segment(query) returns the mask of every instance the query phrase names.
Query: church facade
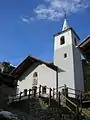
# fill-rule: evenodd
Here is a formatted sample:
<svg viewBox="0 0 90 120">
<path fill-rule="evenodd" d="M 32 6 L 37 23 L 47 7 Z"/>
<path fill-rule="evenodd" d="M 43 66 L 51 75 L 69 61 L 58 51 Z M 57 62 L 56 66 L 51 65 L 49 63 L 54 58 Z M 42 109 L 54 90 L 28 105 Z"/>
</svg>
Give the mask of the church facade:
<svg viewBox="0 0 90 120">
<path fill-rule="evenodd" d="M 62 86 L 65 85 L 70 88 L 82 91 L 84 91 L 84 84 L 83 71 L 82 66 L 81 53 L 77 46 L 79 45 L 80 40 L 78 36 L 74 30 L 70 27 L 69 27 L 66 19 L 65 18 L 62 31 L 54 35 L 54 58 L 53 63 L 49 63 L 45 62 L 33 57 L 29 56 L 19 65 L 14 70 L 11 74 L 15 76 L 18 81 L 17 92 L 21 92 L 25 90 L 23 89 L 30 89 L 35 86 L 38 87 L 40 86 L 38 85 L 46 86 L 49 88 L 55 88 L 57 89 Z"/>
</svg>

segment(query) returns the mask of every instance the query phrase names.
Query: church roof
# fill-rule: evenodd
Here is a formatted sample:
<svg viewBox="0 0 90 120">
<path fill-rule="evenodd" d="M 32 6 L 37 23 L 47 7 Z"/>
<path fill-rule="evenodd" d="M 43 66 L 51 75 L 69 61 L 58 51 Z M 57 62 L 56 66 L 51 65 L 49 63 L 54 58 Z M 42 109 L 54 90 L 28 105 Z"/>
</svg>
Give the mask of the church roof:
<svg viewBox="0 0 90 120">
<path fill-rule="evenodd" d="M 70 30 L 72 30 L 72 32 L 76 35 L 79 40 L 81 39 L 79 37 L 72 27 L 70 27 L 66 29 L 53 35 L 54 37 L 66 32 Z"/>
<path fill-rule="evenodd" d="M 63 26 L 62 31 L 63 31 L 69 28 L 69 26 L 66 18 L 65 17 Z"/>
<path fill-rule="evenodd" d="M 44 64 L 48 67 L 56 71 L 57 71 L 58 67 L 56 66 L 52 63 L 45 62 L 36 58 L 32 57 L 33 56 L 28 56 L 25 60 L 18 65 L 10 74 L 16 77 L 20 76 L 22 74 L 30 67 L 32 67 L 33 64 L 37 62 L 40 64 Z"/>
</svg>

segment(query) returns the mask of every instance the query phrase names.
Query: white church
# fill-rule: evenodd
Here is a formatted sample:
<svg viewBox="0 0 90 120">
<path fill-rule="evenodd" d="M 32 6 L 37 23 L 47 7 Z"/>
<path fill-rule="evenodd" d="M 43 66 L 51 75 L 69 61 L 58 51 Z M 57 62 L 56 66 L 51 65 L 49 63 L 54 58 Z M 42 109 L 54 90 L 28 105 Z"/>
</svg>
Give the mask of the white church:
<svg viewBox="0 0 90 120">
<path fill-rule="evenodd" d="M 17 66 L 11 74 L 15 76 L 16 77 L 18 81 L 18 85 L 17 88 L 19 93 L 23 91 L 25 90 L 23 89 L 30 89 L 34 86 L 39 87 L 39 85 L 46 86 L 49 88 L 55 88 L 57 89 L 62 86 L 65 85 L 73 89 L 84 91 L 84 82 L 82 65 L 81 54 L 80 50 L 78 49 L 78 45 L 80 42 L 80 40 L 78 36 L 74 30 L 70 27 L 69 27 L 66 19 L 65 18 L 63 26 L 62 31 L 54 35 L 54 58 L 53 63 L 48 63 L 44 61 L 38 59 L 31 56 L 29 56 L 22 62 Z"/>
</svg>

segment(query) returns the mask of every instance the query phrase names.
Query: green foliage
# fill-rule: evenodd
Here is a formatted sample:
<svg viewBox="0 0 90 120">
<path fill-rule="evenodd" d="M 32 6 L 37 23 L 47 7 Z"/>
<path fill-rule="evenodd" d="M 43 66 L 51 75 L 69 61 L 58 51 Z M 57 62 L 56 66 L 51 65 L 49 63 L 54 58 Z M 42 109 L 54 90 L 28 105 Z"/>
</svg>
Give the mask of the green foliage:
<svg viewBox="0 0 90 120">
<path fill-rule="evenodd" d="M 10 67 L 11 65 L 11 63 L 9 62 L 2 62 L 2 65 L 5 66 Z"/>
<path fill-rule="evenodd" d="M 4 71 L 2 72 L 6 73 L 10 73 L 15 67 L 12 66 L 10 62 L 6 62 L 4 61 L 1 63 L 4 68 Z"/>
<path fill-rule="evenodd" d="M 39 99 L 40 104 L 42 108 L 47 108 L 48 107 L 47 103 L 46 103 L 41 99 Z"/>
<path fill-rule="evenodd" d="M 90 62 L 86 62 L 85 60 L 81 62 L 84 64 L 82 64 L 83 66 L 84 78 L 85 91 L 86 92 L 90 91 Z"/>
</svg>

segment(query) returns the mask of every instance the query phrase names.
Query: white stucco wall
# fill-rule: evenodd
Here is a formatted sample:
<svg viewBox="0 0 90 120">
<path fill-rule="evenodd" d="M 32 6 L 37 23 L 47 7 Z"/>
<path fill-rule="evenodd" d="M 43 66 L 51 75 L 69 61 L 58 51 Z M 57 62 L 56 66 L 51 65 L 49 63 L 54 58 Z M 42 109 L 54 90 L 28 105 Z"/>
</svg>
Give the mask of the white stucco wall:
<svg viewBox="0 0 90 120">
<path fill-rule="evenodd" d="M 65 84 L 69 87 L 75 89 L 75 85 L 73 84 L 75 84 L 74 79 L 74 69 L 73 58 L 72 54 L 73 56 L 72 45 L 68 45 L 67 47 L 63 47 L 59 50 L 60 49 L 56 50 L 54 57 L 55 57 L 55 62 L 54 60 L 55 65 L 56 65 L 63 70 L 62 71 L 62 73 L 61 71 L 58 75 L 58 87 L 60 87 L 64 85 Z M 65 59 L 64 56 L 65 52 L 67 55 L 67 56 Z"/>
<path fill-rule="evenodd" d="M 67 32 L 61 33 L 60 35 L 56 36 L 55 35 L 54 42 L 54 50 L 55 52 L 58 48 L 59 49 L 63 47 L 66 47 L 66 45 L 72 44 L 73 40 L 72 42 L 72 37 L 71 30 L 70 30 Z M 60 44 L 60 40 L 61 36 L 64 36 L 65 38 L 65 44 L 61 45 Z"/>
<path fill-rule="evenodd" d="M 67 45 L 71 45 L 71 44 L 75 45 L 75 38 L 76 40 L 76 44 L 78 45 L 79 44 L 79 40 L 77 36 L 74 34 L 72 30 L 69 30 L 65 32 L 60 34 L 61 35 L 55 36 L 54 41 L 54 51 L 56 51 L 56 50 L 66 46 Z M 64 36 L 65 38 L 65 44 L 61 45 L 60 44 L 60 40 L 61 36 Z"/>
<path fill-rule="evenodd" d="M 75 46 L 77 46 L 78 45 L 80 41 L 76 35 L 72 33 L 74 32 L 72 31 L 71 31 L 72 35 L 72 39 L 74 47 Z M 76 40 L 76 45 L 75 44 L 75 38 Z"/>
<path fill-rule="evenodd" d="M 59 73 L 58 79 L 59 79 L 58 83 L 58 87 L 60 87 L 65 84 L 69 87 L 75 89 L 83 90 L 83 76 L 81 62 L 81 55 L 75 45 L 75 37 L 76 39 L 77 45 L 79 41 L 76 35 L 70 30 L 69 30 L 65 32 L 64 32 L 57 36 L 55 36 L 54 41 L 55 42 L 54 45 L 54 64 L 56 65 L 63 70 L 63 71 Z M 60 45 L 60 40 L 61 36 L 64 36 L 65 38 L 65 44 Z M 65 59 L 64 56 L 65 52 L 67 55 L 67 56 Z M 76 92 L 74 91 L 69 91 L 74 93 Z"/>
<path fill-rule="evenodd" d="M 46 65 L 42 64 L 41 65 L 37 65 L 37 67 L 32 71 L 33 66 L 26 71 L 20 78 L 19 80 L 21 81 L 18 81 L 18 85 L 19 91 L 18 92 L 25 90 L 23 89 L 28 89 L 32 88 L 33 79 L 33 75 L 36 71 L 38 74 L 38 85 L 37 86 L 41 85 L 40 84 L 44 86 L 46 85 L 46 86 L 50 88 L 51 86 L 51 88 L 55 88 L 56 86 L 56 72 L 53 70 L 47 67 Z"/>
<path fill-rule="evenodd" d="M 74 62 L 73 60 L 74 64 L 74 71 L 75 75 L 74 73 L 75 84 L 75 88 L 78 90 L 84 91 L 84 80 L 83 76 L 82 63 L 80 51 L 78 50 L 79 49 L 73 46 L 73 54 Z"/>
<path fill-rule="evenodd" d="M 78 50 L 75 46 L 75 38 L 74 40 L 75 36 L 78 44 L 78 40 L 79 41 L 76 35 L 70 30 L 64 32 L 57 36 L 55 36 L 54 45 L 54 64 L 59 67 L 62 71 L 61 70 L 58 74 L 58 87 L 60 87 L 64 85 L 65 84 L 69 87 L 75 89 L 83 90 L 83 76 L 81 62 L 81 56 L 79 52 L 78 54 Z M 33 75 L 36 71 L 38 74 L 38 81 L 37 88 L 41 83 L 41 85 L 46 86 L 49 88 L 56 88 L 56 71 L 55 71 L 48 67 L 44 64 L 39 65 L 39 63 L 36 63 L 33 65 L 27 70 L 23 74 L 19 79 L 18 84 L 19 91 L 17 92 L 24 91 L 24 89 L 28 89 L 32 88 L 33 79 Z M 61 36 L 64 36 L 65 38 L 65 44 L 61 45 L 60 44 L 60 40 Z M 64 55 L 66 52 L 67 56 L 65 59 Z M 74 93 L 76 92 L 74 91 L 70 91 Z"/>
</svg>

